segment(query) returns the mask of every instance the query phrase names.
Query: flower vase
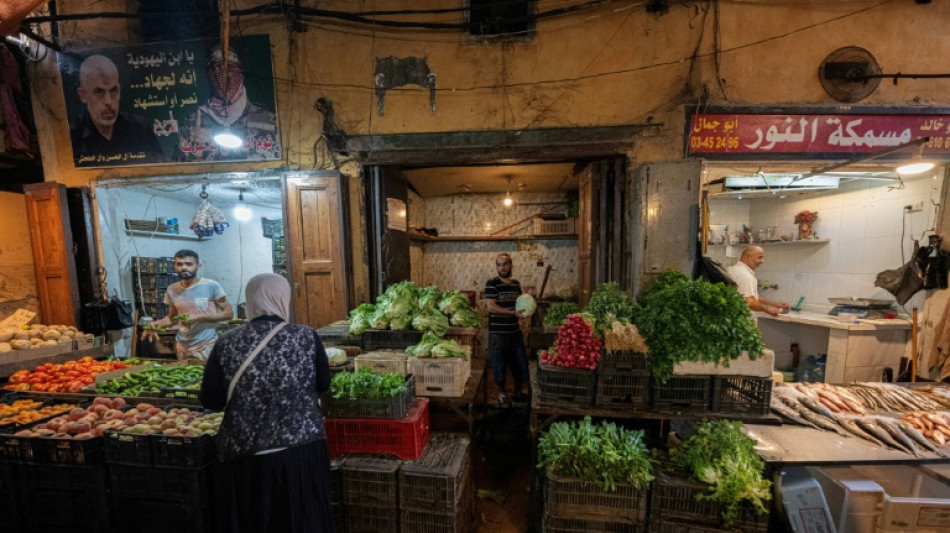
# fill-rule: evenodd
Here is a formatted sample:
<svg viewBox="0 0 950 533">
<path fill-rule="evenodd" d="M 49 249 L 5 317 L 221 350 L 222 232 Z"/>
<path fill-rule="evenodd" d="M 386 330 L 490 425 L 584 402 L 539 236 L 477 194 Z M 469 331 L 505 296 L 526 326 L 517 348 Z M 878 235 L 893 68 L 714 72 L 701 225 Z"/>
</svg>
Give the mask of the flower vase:
<svg viewBox="0 0 950 533">
<path fill-rule="evenodd" d="M 808 223 L 800 223 L 799 226 L 799 240 L 807 240 L 811 238 L 812 230 L 812 225 Z"/>
</svg>

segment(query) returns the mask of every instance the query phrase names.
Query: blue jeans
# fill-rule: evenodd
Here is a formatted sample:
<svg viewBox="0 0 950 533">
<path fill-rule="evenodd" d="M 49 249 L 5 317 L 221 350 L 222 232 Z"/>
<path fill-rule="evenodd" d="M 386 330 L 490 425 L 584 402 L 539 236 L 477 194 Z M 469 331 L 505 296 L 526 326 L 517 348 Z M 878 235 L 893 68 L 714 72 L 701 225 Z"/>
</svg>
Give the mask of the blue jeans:
<svg viewBox="0 0 950 533">
<path fill-rule="evenodd" d="M 492 366 L 495 382 L 500 390 L 504 390 L 506 374 L 506 369 L 510 367 L 516 387 L 529 380 L 528 364 L 522 334 L 518 332 L 509 334 L 491 333 L 489 337 L 489 354 Z M 516 394 L 521 393 L 517 389 Z"/>
</svg>

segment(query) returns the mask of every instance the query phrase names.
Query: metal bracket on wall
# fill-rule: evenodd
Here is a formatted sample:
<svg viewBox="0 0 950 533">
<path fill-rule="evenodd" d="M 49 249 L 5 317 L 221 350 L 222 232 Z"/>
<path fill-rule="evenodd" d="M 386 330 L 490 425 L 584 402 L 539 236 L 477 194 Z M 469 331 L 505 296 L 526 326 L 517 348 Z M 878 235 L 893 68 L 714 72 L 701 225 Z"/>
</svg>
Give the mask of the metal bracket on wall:
<svg viewBox="0 0 950 533">
<path fill-rule="evenodd" d="M 378 102 L 378 115 L 383 116 L 385 105 L 385 92 L 389 89 L 411 84 L 427 87 L 429 91 L 430 112 L 434 115 L 436 107 L 435 93 L 436 85 L 436 74 L 432 72 L 427 64 L 426 58 L 416 57 L 398 58 L 389 56 L 384 58 L 377 58 L 374 80 Z"/>
</svg>

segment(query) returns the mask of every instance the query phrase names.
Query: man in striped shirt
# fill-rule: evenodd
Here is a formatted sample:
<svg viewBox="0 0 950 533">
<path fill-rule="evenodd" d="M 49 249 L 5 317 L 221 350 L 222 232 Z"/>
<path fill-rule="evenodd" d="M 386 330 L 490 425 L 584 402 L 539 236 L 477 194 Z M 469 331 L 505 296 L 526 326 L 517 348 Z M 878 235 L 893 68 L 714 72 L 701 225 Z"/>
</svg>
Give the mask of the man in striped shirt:
<svg viewBox="0 0 950 533">
<path fill-rule="evenodd" d="M 489 314 L 489 352 L 495 383 L 498 389 L 499 406 L 506 407 L 508 402 L 505 390 L 506 369 L 510 366 L 515 387 L 512 401 L 525 401 L 525 396 L 522 391 L 522 386 L 529 378 L 527 359 L 519 321 L 523 317 L 520 311 L 515 311 L 515 302 L 522 292 L 519 282 L 511 277 L 512 271 L 512 261 L 510 255 L 503 253 L 496 257 L 496 268 L 498 276 L 491 279 L 486 283 L 485 290 Z"/>
</svg>

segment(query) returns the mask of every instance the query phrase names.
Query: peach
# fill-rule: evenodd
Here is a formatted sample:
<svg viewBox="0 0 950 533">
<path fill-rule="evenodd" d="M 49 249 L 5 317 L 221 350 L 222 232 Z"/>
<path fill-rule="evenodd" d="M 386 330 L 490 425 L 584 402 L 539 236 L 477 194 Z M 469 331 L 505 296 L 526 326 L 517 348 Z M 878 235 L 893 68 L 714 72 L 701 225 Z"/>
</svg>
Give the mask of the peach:
<svg viewBox="0 0 950 533">
<path fill-rule="evenodd" d="M 112 399 L 111 400 L 111 405 L 113 409 L 121 409 L 125 407 L 126 406 L 126 402 L 123 398 L 117 397 Z"/>
</svg>

